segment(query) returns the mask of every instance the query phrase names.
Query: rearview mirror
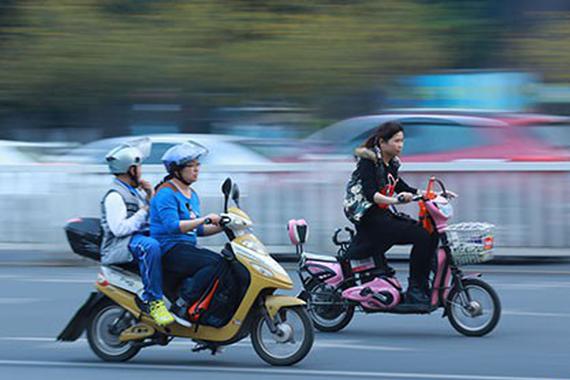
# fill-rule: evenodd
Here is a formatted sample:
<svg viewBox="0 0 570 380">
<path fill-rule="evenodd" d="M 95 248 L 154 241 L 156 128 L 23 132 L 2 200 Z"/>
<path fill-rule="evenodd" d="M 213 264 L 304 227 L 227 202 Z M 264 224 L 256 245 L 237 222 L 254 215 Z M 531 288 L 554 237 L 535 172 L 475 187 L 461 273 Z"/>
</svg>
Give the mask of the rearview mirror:
<svg viewBox="0 0 570 380">
<path fill-rule="evenodd" d="M 223 183 L 221 189 L 223 194 L 228 198 L 232 189 L 232 180 L 229 178 L 227 178 Z"/>
<path fill-rule="evenodd" d="M 224 195 L 224 212 L 227 212 L 228 206 L 228 202 L 230 194 L 232 190 L 232 182 L 230 178 L 228 177 L 223 183 L 221 188 L 222 192 Z"/>
<path fill-rule="evenodd" d="M 239 204 L 240 192 L 239 187 L 237 183 L 234 183 L 232 189 L 232 193 L 231 195 L 232 199 L 238 207 L 240 207 Z"/>
<path fill-rule="evenodd" d="M 236 182 L 233 186 L 232 191 L 232 198 L 234 201 L 239 200 L 240 196 L 240 192 L 239 187 L 237 183 Z"/>
</svg>

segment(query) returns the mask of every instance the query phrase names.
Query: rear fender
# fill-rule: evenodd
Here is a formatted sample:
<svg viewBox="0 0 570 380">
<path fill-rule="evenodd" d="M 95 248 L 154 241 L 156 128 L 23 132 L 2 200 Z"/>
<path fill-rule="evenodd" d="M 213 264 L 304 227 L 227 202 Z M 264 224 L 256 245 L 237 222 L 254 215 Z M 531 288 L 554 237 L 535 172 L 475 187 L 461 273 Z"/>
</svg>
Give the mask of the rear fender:
<svg viewBox="0 0 570 380">
<path fill-rule="evenodd" d="M 290 296 L 274 295 L 270 295 L 265 298 L 265 307 L 270 317 L 273 319 L 280 309 L 285 307 L 302 306 L 306 305 L 306 302 L 299 298 Z"/>
<path fill-rule="evenodd" d="M 106 296 L 99 292 L 92 292 L 83 305 L 82 305 L 57 338 L 58 341 L 71 342 L 77 340 L 81 335 L 87 326 L 91 312 L 97 305 L 105 300 Z"/>
</svg>

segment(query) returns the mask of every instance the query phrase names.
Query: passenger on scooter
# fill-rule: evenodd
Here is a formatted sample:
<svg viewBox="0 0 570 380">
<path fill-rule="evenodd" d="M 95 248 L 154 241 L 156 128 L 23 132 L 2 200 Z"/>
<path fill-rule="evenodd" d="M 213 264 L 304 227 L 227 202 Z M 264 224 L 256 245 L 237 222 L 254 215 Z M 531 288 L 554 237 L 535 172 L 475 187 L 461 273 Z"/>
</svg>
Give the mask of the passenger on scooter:
<svg viewBox="0 0 570 380">
<path fill-rule="evenodd" d="M 191 185 L 197 181 L 200 168 L 200 159 L 208 153 L 207 149 L 197 144 L 188 142 L 171 148 L 161 157 L 168 174 L 156 188 L 156 194 L 151 203 L 150 218 L 150 226 L 151 234 L 160 244 L 163 254 L 163 270 L 167 273 L 172 285 L 178 286 L 185 279 L 180 298 L 175 302 L 179 309 L 194 303 L 206 289 L 222 264 L 222 258 L 220 254 L 198 246 L 196 237 L 212 235 L 223 231 L 219 225 L 221 217 L 213 213 L 202 216 L 199 197 Z"/>
<path fill-rule="evenodd" d="M 167 309 L 163 301 L 161 252 L 160 246 L 156 240 L 149 237 L 148 222 L 148 213 L 150 200 L 155 195 L 151 184 L 141 178 L 141 167 L 143 160 L 150 150 L 151 143 L 148 138 L 124 144 L 110 151 L 106 156 L 106 160 L 111 173 L 115 175 L 114 181 L 102 200 L 102 213 L 101 224 L 103 232 L 103 238 L 101 252 L 101 263 L 106 264 L 118 264 L 130 262 L 134 260 L 138 265 L 144 288 L 142 295 L 143 307 L 148 310 L 151 317 L 160 325 L 168 325 L 175 320 Z"/>
<path fill-rule="evenodd" d="M 410 260 L 410 268 L 409 285 L 404 300 L 404 304 L 411 304 L 418 308 L 428 308 L 430 303 L 429 292 L 429 277 L 430 267 L 437 244 L 437 238 L 431 235 L 416 221 L 398 216 L 389 209 L 390 205 L 411 202 L 414 196 L 420 194 L 419 190 L 408 185 L 398 174 L 400 163 L 399 157 L 404 145 L 404 130 L 398 122 L 391 121 L 383 124 L 355 151 L 357 166 L 347 186 L 347 193 L 344 203 L 345 214 L 355 225 L 357 232 L 348 249 L 349 259 L 362 259 L 381 254 L 380 259 L 385 262 L 384 253 L 394 245 L 405 244 L 413 244 Z"/>
</svg>

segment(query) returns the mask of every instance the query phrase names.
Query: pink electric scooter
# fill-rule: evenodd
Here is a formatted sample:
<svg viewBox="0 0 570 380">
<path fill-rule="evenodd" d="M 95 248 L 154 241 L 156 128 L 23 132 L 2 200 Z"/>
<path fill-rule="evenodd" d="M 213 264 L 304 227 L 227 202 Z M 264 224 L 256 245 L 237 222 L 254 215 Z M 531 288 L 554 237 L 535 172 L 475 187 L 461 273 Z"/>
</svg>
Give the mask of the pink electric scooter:
<svg viewBox="0 0 570 380">
<path fill-rule="evenodd" d="M 431 290 L 431 308 L 427 311 L 414 310 L 400 304 L 403 298 L 403 289 L 392 268 L 388 266 L 384 255 L 362 260 L 351 260 L 345 256 L 355 231 L 345 227 L 351 238 L 339 240 L 340 228 L 335 233 L 332 240 L 339 248 L 336 256 L 310 254 L 304 251 L 303 246 L 308 236 L 308 224 L 303 220 L 291 220 L 288 225 L 289 235 L 300 256 L 299 273 L 304 289 L 300 297 L 306 300 L 315 327 L 321 331 L 328 332 L 340 331 L 350 323 L 356 310 L 368 313 L 418 314 L 431 313 L 440 308 L 456 330 L 467 336 L 483 336 L 491 332 L 497 325 L 501 314 L 500 300 L 492 287 L 480 279 L 481 274 L 465 275 L 459 265 L 480 263 L 492 259 L 493 237 L 493 226 L 485 223 L 466 223 L 447 225 L 453 211 L 450 201 L 451 197 L 446 191 L 442 181 L 431 177 L 425 195 L 416 197 L 420 207 L 420 219 L 427 230 L 438 235 L 440 243 L 435 256 L 430 282 Z M 438 196 L 432 189 L 437 182 L 442 191 Z"/>
</svg>

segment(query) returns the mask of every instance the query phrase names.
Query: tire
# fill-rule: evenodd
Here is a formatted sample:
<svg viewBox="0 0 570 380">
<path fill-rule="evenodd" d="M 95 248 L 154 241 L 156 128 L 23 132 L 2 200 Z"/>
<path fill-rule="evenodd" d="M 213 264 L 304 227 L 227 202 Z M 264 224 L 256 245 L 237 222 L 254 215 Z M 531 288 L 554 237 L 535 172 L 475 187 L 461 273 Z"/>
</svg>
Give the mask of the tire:
<svg viewBox="0 0 570 380">
<path fill-rule="evenodd" d="M 501 315 L 501 304 L 498 296 L 494 289 L 487 283 L 479 279 L 468 278 L 462 280 L 463 287 L 468 292 L 474 302 L 482 308 L 478 311 L 484 313 L 487 311 L 491 311 L 486 314 L 488 318 L 483 318 L 479 320 L 484 323 L 473 326 L 468 326 L 463 320 L 474 320 L 480 316 L 473 316 L 471 312 L 464 307 L 462 300 L 461 293 L 457 287 L 453 288 L 448 297 L 446 307 L 446 313 L 450 322 L 454 329 L 465 336 L 476 337 L 481 337 L 489 333 L 494 330 L 498 323 Z M 482 305 L 482 298 L 486 298 L 486 305 Z"/>
<path fill-rule="evenodd" d="M 337 332 L 345 328 L 351 321 L 354 315 L 355 310 L 354 306 L 347 303 L 342 299 L 340 294 L 336 291 L 332 291 L 326 289 L 327 285 L 323 283 L 317 283 L 313 285 L 310 285 L 307 289 L 309 296 L 307 301 L 309 313 L 313 322 L 314 327 L 321 332 Z M 324 306 L 311 304 L 316 301 L 325 302 L 338 302 L 339 305 Z"/>
<path fill-rule="evenodd" d="M 87 338 L 89 345 L 95 354 L 104 361 L 115 362 L 123 362 L 132 358 L 140 351 L 140 347 L 134 342 L 120 342 L 118 339 L 119 334 L 112 333 L 109 329 L 124 312 L 129 319 L 128 323 L 125 327 L 129 327 L 136 322 L 133 316 L 120 306 L 107 299 L 95 306 L 87 326 Z"/>
<path fill-rule="evenodd" d="M 304 359 L 311 349 L 314 341 L 314 333 L 312 324 L 309 316 L 304 307 L 295 306 L 297 307 L 286 307 L 281 309 L 278 314 L 280 321 L 279 326 L 289 325 L 286 331 L 292 334 L 289 339 L 285 337 L 272 334 L 262 313 L 255 317 L 252 325 L 251 336 L 252 346 L 261 359 L 273 366 L 290 366 Z M 282 354 L 277 353 L 281 348 L 285 348 L 290 343 L 294 345 L 289 352 Z M 302 338 L 299 343 L 293 339 L 295 334 L 301 332 Z M 293 319 L 297 322 L 296 326 L 292 327 Z M 281 339 L 287 339 L 287 341 L 278 342 Z"/>
</svg>

